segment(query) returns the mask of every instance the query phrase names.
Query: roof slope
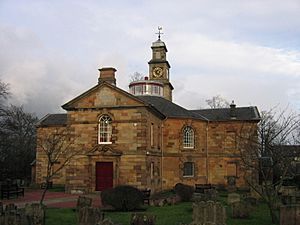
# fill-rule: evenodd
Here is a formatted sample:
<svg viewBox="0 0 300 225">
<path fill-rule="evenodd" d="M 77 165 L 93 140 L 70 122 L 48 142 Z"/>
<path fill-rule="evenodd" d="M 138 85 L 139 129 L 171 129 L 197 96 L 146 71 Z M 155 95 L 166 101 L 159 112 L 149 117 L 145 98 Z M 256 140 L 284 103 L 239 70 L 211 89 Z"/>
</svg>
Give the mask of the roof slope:
<svg viewBox="0 0 300 225">
<path fill-rule="evenodd" d="M 67 124 L 67 114 L 65 113 L 63 114 L 49 114 L 44 117 L 38 121 L 37 126 L 63 126 Z"/>
<path fill-rule="evenodd" d="M 209 109 L 193 110 L 189 110 L 192 112 L 202 116 L 206 118 L 211 121 L 226 121 L 233 120 L 230 114 L 231 109 L 229 108 L 219 108 L 217 109 Z M 251 120 L 256 121 L 260 120 L 260 115 L 257 108 L 252 106 L 250 107 L 240 107 L 234 108 L 236 117 L 235 116 L 234 120 L 242 120 L 247 121 Z"/>
<path fill-rule="evenodd" d="M 207 119 L 202 116 L 197 114 L 180 106 L 162 97 L 156 96 L 137 96 L 138 98 L 147 103 L 155 108 L 166 117 L 185 118 L 190 118 L 206 120 Z"/>
</svg>

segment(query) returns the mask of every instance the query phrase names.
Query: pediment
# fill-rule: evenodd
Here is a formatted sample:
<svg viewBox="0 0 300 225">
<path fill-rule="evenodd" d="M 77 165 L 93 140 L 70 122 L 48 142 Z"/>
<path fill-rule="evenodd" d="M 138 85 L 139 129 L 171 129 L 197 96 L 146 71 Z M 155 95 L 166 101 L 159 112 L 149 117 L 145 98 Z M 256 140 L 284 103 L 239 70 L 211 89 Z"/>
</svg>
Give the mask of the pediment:
<svg viewBox="0 0 300 225">
<path fill-rule="evenodd" d="M 96 145 L 92 148 L 92 150 L 86 155 L 91 156 L 101 155 L 106 156 L 121 156 L 123 154 L 122 151 L 117 150 L 107 145 L 102 145 L 98 144 Z"/>
<path fill-rule="evenodd" d="M 105 82 L 102 83 L 97 85 L 75 98 L 62 106 L 66 110 L 78 109 L 93 108 L 114 107 L 131 106 L 141 106 L 145 104 L 137 98 L 129 93 L 119 88 L 109 84 Z"/>
</svg>

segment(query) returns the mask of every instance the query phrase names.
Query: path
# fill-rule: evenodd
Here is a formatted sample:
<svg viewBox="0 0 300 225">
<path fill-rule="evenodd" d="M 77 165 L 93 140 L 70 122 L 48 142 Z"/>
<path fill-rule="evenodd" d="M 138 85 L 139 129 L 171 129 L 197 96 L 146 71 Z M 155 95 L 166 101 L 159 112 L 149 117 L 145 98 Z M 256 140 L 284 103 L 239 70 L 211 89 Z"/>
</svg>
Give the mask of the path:
<svg viewBox="0 0 300 225">
<path fill-rule="evenodd" d="M 66 208 L 75 208 L 76 206 L 77 200 L 79 196 L 78 194 L 69 194 L 62 192 L 55 192 L 47 191 L 44 202 L 45 205 L 49 207 Z M 24 207 L 26 203 L 27 204 L 35 203 L 39 203 L 40 200 L 42 195 L 43 190 L 35 190 L 25 189 L 25 192 L 24 197 L 20 197 L 12 199 L 7 200 L 7 199 L 0 200 L 4 205 L 11 203 L 13 203 L 19 207 Z M 92 205 L 98 208 L 101 204 L 100 198 L 100 194 L 91 194 L 87 195 L 81 195 L 92 198 Z"/>
</svg>

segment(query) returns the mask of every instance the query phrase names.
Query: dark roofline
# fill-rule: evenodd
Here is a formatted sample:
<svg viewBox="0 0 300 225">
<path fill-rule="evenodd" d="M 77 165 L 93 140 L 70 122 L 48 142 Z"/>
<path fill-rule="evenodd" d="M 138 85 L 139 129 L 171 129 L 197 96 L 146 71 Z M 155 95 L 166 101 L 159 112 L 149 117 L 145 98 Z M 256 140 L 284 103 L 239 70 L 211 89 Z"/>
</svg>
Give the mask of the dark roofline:
<svg viewBox="0 0 300 225">
<path fill-rule="evenodd" d="M 253 111 L 254 115 L 256 116 L 248 119 L 244 119 L 235 117 L 231 117 L 227 119 L 221 118 L 217 118 L 211 119 L 207 118 L 208 121 L 211 122 L 231 122 L 235 121 L 239 122 L 242 121 L 246 121 L 259 122 L 261 119 L 259 112 L 256 106 L 250 106 L 246 107 L 236 107 L 235 109 L 239 110 L 240 109 L 253 109 Z M 200 115 L 206 118 L 204 115 L 201 115 L 201 112 L 206 112 L 206 113 L 215 111 L 228 110 L 231 108 L 211 108 L 213 109 L 208 109 L 190 110 L 190 111 L 198 115 Z"/>
<path fill-rule="evenodd" d="M 56 121 L 52 121 L 52 123 L 49 123 L 43 124 L 43 122 L 48 121 L 46 120 L 50 117 L 57 116 L 66 116 L 67 118 L 67 114 L 65 113 L 61 113 L 57 114 L 48 114 L 43 117 L 35 124 L 36 128 L 43 127 L 56 127 L 58 126 L 63 127 L 67 126 L 67 123 L 65 122 L 60 121 L 62 120 Z"/>
</svg>

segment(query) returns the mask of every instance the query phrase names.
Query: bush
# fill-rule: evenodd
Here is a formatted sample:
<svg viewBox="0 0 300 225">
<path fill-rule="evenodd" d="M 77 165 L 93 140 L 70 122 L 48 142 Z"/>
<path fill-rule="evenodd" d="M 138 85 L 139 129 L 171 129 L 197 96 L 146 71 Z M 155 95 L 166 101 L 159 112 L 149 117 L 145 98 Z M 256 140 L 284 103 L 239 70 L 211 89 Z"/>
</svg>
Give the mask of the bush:
<svg viewBox="0 0 300 225">
<path fill-rule="evenodd" d="M 101 192 L 100 197 L 101 195 L 101 201 L 103 206 L 110 206 L 111 202 L 112 202 L 112 198 L 113 188 L 108 188 L 110 189 L 107 189 Z"/>
<path fill-rule="evenodd" d="M 191 186 L 180 183 L 177 183 L 174 188 L 175 193 L 180 197 L 181 201 L 186 202 L 190 201 L 192 197 L 194 192 L 194 188 Z"/>
<path fill-rule="evenodd" d="M 101 192 L 101 196 L 102 204 L 104 205 L 108 205 L 112 206 L 115 210 L 122 211 L 132 211 L 132 210 L 140 208 L 143 202 L 143 194 L 141 191 L 134 187 L 126 185 L 121 185 L 123 186 L 118 186 L 112 189 L 104 190 L 106 191 Z"/>
</svg>

